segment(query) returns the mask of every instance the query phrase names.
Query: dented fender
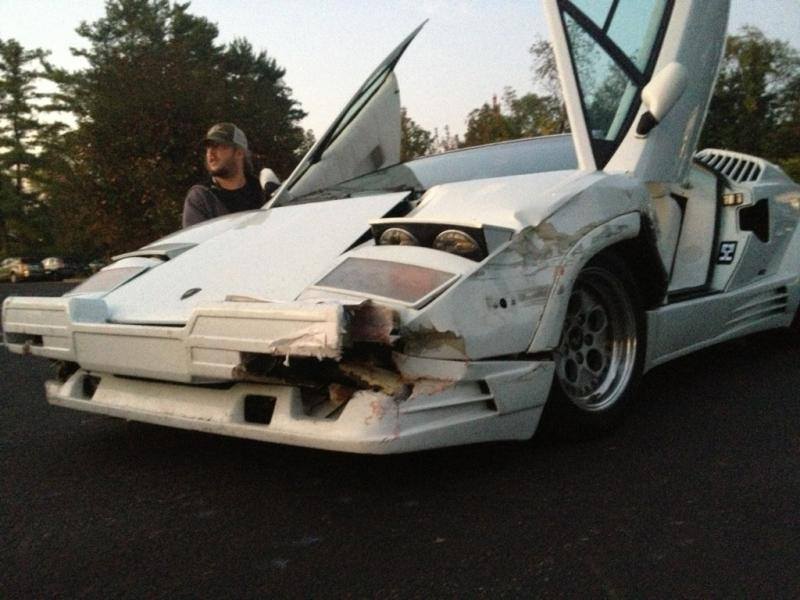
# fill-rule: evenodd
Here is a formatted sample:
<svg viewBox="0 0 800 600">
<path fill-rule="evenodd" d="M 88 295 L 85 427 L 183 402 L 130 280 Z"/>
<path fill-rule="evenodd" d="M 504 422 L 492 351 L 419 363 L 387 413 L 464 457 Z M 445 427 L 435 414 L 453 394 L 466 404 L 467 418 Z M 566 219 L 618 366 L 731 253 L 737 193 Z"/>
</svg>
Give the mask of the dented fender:
<svg viewBox="0 0 800 600">
<path fill-rule="evenodd" d="M 512 239 L 473 272 L 468 274 L 403 326 L 404 352 L 411 355 L 453 360 L 474 360 L 551 350 L 557 344 L 569 291 L 581 268 L 597 253 L 614 244 L 640 235 L 642 215 L 648 215 L 649 195 L 645 187 L 627 175 L 611 175 L 579 190 L 566 201 L 553 202 L 551 214 L 542 213 L 536 219 L 541 219 L 519 229 Z M 531 215 L 517 213 L 522 223 Z"/>
<path fill-rule="evenodd" d="M 641 227 L 641 215 L 637 212 L 632 212 L 613 219 L 596 227 L 582 237 L 564 256 L 555 272 L 549 297 L 540 318 L 535 335 L 528 349 L 532 353 L 550 350 L 558 345 L 571 291 L 580 272 L 588 262 L 602 251 L 620 242 L 638 237 Z"/>
</svg>

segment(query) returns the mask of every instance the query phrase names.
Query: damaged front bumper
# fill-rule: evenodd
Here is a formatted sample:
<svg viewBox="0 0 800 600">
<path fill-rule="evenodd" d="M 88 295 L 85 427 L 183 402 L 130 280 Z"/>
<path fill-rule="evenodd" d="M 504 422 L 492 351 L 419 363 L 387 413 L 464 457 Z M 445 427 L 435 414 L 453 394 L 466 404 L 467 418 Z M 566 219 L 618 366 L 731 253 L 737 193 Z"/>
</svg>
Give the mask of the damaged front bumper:
<svg viewBox="0 0 800 600">
<path fill-rule="evenodd" d="M 553 361 L 461 361 L 421 358 L 389 350 L 391 369 L 348 361 L 348 349 L 354 342 L 387 349 L 390 342 L 391 322 L 379 307 L 358 307 L 333 304 L 230 302 L 196 308 L 186 325 L 179 327 L 109 323 L 104 301 L 86 298 L 8 298 L 3 306 L 4 342 L 12 352 L 42 356 L 80 365 L 66 380 L 46 383 L 48 402 L 65 407 L 156 424 L 252 439 L 332 450 L 384 454 L 495 440 L 526 439 L 533 435 L 552 380 Z M 277 376 L 281 368 L 290 373 L 293 360 L 312 365 L 310 380 Z M 247 366 L 255 355 L 281 363 L 275 371 L 260 372 Z M 319 398 L 320 381 L 312 373 L 326 374 L 326 365 L 334 375 Z M 340 374 L 346 384 L 335 381 Z"/>
</svg>

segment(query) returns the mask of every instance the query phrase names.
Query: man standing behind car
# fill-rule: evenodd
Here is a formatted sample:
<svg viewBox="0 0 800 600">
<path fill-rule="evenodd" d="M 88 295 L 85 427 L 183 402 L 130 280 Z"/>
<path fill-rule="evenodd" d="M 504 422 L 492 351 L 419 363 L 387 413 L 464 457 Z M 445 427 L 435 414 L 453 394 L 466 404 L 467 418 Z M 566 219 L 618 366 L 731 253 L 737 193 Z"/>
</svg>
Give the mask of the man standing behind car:
<svg viewBox="0 0 800 600">
<path fill-rule="evenodd" d="M 218 123 L 209 130 L 204 140 L 205 150 L 205 166 L 211 178 L 210 185 L 194 185 L 188 192 L 184 202 L 182 222 L 184 227 L 227 214 L 261 208 L 265 202 L 264 193 L 257 178 L 251 174 L 252 168 L 248 167 L 250 161 L 247 138 L 242 130 L 232 123 Z"/>
</svg>

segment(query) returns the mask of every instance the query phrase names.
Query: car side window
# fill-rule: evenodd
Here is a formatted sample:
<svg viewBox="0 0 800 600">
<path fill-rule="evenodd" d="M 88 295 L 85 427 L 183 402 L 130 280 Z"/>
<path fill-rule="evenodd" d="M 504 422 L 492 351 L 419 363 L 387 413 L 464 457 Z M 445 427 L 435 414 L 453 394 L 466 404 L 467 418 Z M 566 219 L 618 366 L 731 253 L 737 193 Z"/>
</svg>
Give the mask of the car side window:
<svg viewBox="0 0 800 600">
<path fill-rule="evenodd" d="M 630 122 L 639 107 L 641 90 L 650 78 L 672 8 L 672 0 L 559 0 L 559 4 L 588 129 L 590 133 L 593 153 L 598 167 L 603 168 L 621 142 Z"/>
</svg>

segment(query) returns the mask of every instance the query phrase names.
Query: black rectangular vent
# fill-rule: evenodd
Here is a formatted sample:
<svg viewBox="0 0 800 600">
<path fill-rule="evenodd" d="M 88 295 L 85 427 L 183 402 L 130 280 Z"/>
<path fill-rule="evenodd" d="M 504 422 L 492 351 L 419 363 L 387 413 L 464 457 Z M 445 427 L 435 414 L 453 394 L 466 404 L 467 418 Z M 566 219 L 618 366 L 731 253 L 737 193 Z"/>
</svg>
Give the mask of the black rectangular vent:
<svg viewBox="0 0 800 600">
<path fill-rule="evenodd" d="M 244 398 L 244 420 L 249 423 L 266 424 L 270 423 L 275 408 L 276 398 L 271 396 L 253 395 L 249 395 Z"/>
</svg>

